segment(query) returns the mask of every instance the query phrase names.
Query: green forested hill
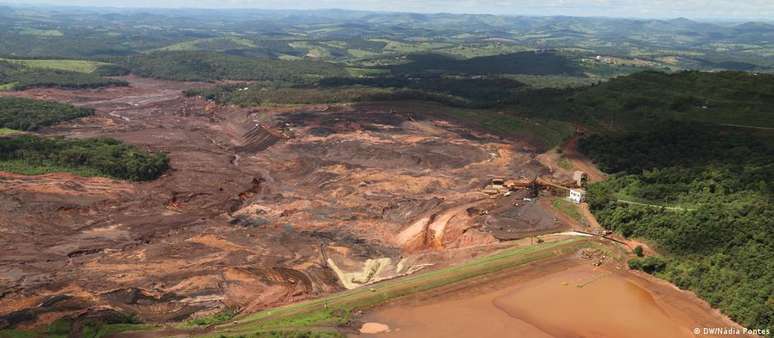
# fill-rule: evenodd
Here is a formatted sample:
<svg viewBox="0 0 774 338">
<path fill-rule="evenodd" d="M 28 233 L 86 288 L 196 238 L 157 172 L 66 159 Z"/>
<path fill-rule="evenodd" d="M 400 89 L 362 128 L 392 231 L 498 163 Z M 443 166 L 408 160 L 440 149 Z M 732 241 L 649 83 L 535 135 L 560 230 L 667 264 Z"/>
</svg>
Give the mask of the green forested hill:
<svg viewBox="0 0 774 338">
<path fill-rule="evenodd" d="M 0 61 L 0 85 L 5 89 L 9 89 L 22 90 L 37 87 L 52 87 L 70 89 L 96 88 L 108 86 L 125 86 L 129 84 L 125 81 L 105 78 L 93 73 L 89 73 L 48 68 L 30 67 L 22 64 Z"/>
<path fill-rule="evenodd" d="M 429 76 L 408 78 L 404 77 L 346 78 L 331 78 L 323 79 L 311 86 L 289 86 L 276 83 L 246 83 L 234 85 L 224 85 L 211 88 L 190 90 L 185 93 L 190 96 L 201 96 L 225 104 L 237 104 L 243 106 L 250 106 L 268 104 L 304 104 L 404 100 L 416 100 L 433 101 L 456 107 L 490 107 L 508 100 L 526 85 L 514 80 L 500 78 L 460 79 Z"/>
<path fill-rule="evenodd" d="M 567 90 L 540 90 L 526 93 L 517 99 L 519 105 L 536 114 L 543 114 L 616 128 L 623 128 L 647 126 L 663 120 L 676 120 L 699 121 L 717 124 L 736 124 L 763 127 L 774 127 L 774 75 L 737 72 L 681 72 L 672 74 L 650 71 L 616 78 L 593 86 Z"/>
<path fill-rule="evenodd" d="M 774 235 L 774 209 L 771 204 L 774 193 L 774 150 L 746 134 L 729 132 L 718 127 L 677 123 L 656 125 L 653 131 L 614 136 L 592 136 L 580 142 L 580 149 L 594 159 L 601 168 L 616 175 L 589 188 L 589 204 L 602 225 L 625 235 L 647 239 L 656 245 L 665 258 L 648 257 L 631 261 L 630 266 L 644 270 L 669 280 L 682 288 L 691 290 L 744 326 L 752 328 L 774 328 Z M 620 203 L 621 198 L 644 203 L 640 205 Z"/>
<path fill-rule="evenodd" d="M 581 71 L 577 64 L 563 56 L 553 53 L 522 52 L 510 54 L 476 57 L 468 59 L 458 59 L 440 54 L 416 54 L 408 56 L 411 62 L 391 67 L 391 71 L 395 74 L 416 73 L 462 74 L 479 75 L 523 74 L 532 75 L 582 75 Z"/>
<path fill-rule="evenodd" d="M 126 67 L 133 73 L 140 76 L 172 80 L 189 81 L 237 80 L 248 81 L 277 81 L 304 82 L 324 77 L 347 76 L 347 71 L 343 66 L 330 63 L 304 60 L 295 61 L 257 58 L 251 58 L 204 52 L 158 52 L 150 54 L 134 56 L 116 60 L 116 62 Z"/>
</svg>

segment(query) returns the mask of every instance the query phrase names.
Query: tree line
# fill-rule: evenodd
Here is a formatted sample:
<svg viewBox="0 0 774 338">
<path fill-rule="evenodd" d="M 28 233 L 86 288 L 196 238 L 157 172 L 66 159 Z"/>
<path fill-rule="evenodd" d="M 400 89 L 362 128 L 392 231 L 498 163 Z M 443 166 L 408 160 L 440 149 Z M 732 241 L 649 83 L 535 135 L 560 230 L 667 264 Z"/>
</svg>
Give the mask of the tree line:
<svg viewBox="0 0 774 338">
<path fill-rule="evenodd" d="M 11 97 L 0 97 L 0 128 L 5 128 L 26 131 L 31 131 L 60 122 L 94 114 L 94 109 L 77 107 L 67 104 L 23 98 Z"/>
<path fill-rule="evenodd" d="M 208 52 L 181 51 L 179 52 L 158 52 L 145 55 L 138 55 L 121 58 L 114 58 L 110 60 L 139 76 L 169 80 L 186 81 L 207 81 L 228 80 L 251 81 L 284 81 L 296 83 L 307 83 L 324 77 L 349 76 L 344 66 L 336 64 L 309 60 L 283 60 L 263 58 L 252 58 Z"/>
<path fill-rule="evenodd" d="M 68 89 L 84 89 L 97 88 L 109 86 L 129 86 L 127 81 L 105 78 L 97 74 L 51 69 L 27 67 L 7 62 L 0 61 L 0 84 L 6 84 L 10 86 L 10 89 L 19 90 L 41 87 L 48 87 Z"/>
<path fill-rule="evenodd" d="M 0 170 L 25 174 L 38 174 L 52 172 L 70 172 L 86 176 L 104 176 L 127 180 L 142 181 L 156 179 L 169 168 L 169 161 L 166 155 L 161 153 L 151 153 L 113 139 L 100 138 L 96 139 L 82 139 L 46 138 L 29 135 L 18 135 L 16 136 L 0 137 Z"/>
</svg>

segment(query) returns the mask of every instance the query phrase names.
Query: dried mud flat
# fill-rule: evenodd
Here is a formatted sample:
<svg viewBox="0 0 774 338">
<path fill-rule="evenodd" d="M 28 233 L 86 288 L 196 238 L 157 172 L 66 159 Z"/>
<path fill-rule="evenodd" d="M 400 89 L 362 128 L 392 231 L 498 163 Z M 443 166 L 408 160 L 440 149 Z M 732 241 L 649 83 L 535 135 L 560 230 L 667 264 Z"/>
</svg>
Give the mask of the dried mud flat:
<svg viewBox="0 0 774 338">
<path fill-rule="evenodd" d="M 72 91 L 41 89 L 2 94 L 41 98 L 97 108 L 97 114 L 42 130 L 43 134 L 70 137 L 111 137 L 170 155 L 172 170 L 156 181 L 139 183 L 59 174 L 28 176 L 0 173 L 0 245 L 5 249 L 0 261 L 0 327 L 37 325 L 62 316 L 111 316 L 117 312 L 134 314 L 143 321 L 162 322 L 215 312 L 227 306 L 252 311 L 334 292 L 343 288 L 342 278 L 359 285 L 419 270 L 429 265 L 442 266 L 493 249 L 502 240 L 560 231 L 568 227 L 541 203 L 515 203 L 524 196 L 490 199 L 480 191 L 491 178 L 546 175 L 548 170 L 536 161 L 529 145 L 513 140 L 504 140 L 435 118 L 433 114 L 391 110 L 387 107 L 364 106 L 257 109 L 218 106 L 200 99 L 183 97 L 181 90 L 202 84 L 177 83 L 129 77 L 130 87 Z"/>
</svg>

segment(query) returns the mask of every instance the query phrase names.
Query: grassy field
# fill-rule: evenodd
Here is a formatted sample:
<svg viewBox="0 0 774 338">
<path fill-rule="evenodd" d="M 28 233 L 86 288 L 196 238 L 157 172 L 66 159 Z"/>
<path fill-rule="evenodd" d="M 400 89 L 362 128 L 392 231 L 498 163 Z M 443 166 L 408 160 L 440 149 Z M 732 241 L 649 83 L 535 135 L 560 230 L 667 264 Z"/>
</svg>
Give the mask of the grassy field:
<svg viewBox="0 0 774 338">
<path fill-rule="evenodd" d="M 12 129 L 4 128 L 0 127 L 0 136 L 4 136 L 14 134 L 19 132 L 19 131 Z"/>
<path fill-rule="evenodd" d="M 473 278 L 518 267 L 533 262 L 549 259 L 573 252 L 592 243 L 586 240 L 578 238 L 526 247 L 507 249 L 488 256 L 481 257 L 453 267 L 417 274 L 343 292 L 322 298 L 263 311 L 239 318 L 234 322 L 217 327 L 205 336 L 212 337 L 245 335 L 261 332 L 305 330 L 312 327 L 332 330 L 336 326 L 347 322 L 352 311 L 367 309 L 384 303 L 392 299 L 464 281 Z"/>
<path fill-rule="evenodd" d="M 65 35 L 60 31 L 58 30 L 43 30 L 31 28 L 24 28 L 20 33 L 20 34 L 25 35 L 31 35 L 45 37 L 60 37 Z"/>
<path fill-rule="evenodd" d="M 15 88 L 16 84 L 15 82 L 12 83 L 0 84 L 0 91 L 7 91 L 12 90 Z"/>
<path fill-rule="evenodd" d="M 558 163 L 558 165 L 562 168 L 566 170 L 571 170 L 573 169 L 573 165 L 571 161 L 567 158 L 563 156 L 560 156 Z"/>
<path fill-rule="evenodd" d="M 254 48 L 258 46 L 251 40 L 235 36 L 227 36 L 229 37 L 208 38 L 192 40 L 173 44 L 165 47 L 148 51 L 145 53 L 160 51 L 186 51 L 207 50 L 200 46 L 213 42 L 225 42 L 230 43 L 233 47 L 250 48 Z"/>
<path fill-rule="evenodd" d="M 32 68 L 39 68 L 60 70 L 77 72 L 82 73 L 93 73 L 99 66 L 106 65 L 106 63 L 84 60 L 79 60 L 39 59 L 0 59 L 0 61 L 3 61 L 20 64 Z"/>
<path fill-rule="evenodd" d="M 453 44 L 442 42 L 434 42 L 430 41 L 418 42 L 412 42 L 410 43 L 386 39 L 371 39 L 370 41 L 382 42 L 387 43 L 383 50 L 387 51 L 403 53 L 413 53 L 427 51 L 444 48 L 451 47 L 453 46 Z"/>
<path fill-rule="evenodd" d="M 556 197 L 552 204 L 554 208 L 558 210 L 562 213 L 575 220 L 579 222 L 583 222 L 585 220 L 581 214 L 576 205 L 569 201 L 565 198 L 561 197 Z"/>
<path fill-rule="evenodd" d="M 16 161 L 0 161 L 0 171 L 14 173 L 24 175 L 41 175 L 55 173 L 70 173 L 84 177 L 109 177 L 109 175 L 102 173 L 98 170 L 89 168 L 81 168 L 72 166 L 50 165 L 43 164 L 35 165 L 29 163 L 25 161 L 18 160 Z"/>
</svg>

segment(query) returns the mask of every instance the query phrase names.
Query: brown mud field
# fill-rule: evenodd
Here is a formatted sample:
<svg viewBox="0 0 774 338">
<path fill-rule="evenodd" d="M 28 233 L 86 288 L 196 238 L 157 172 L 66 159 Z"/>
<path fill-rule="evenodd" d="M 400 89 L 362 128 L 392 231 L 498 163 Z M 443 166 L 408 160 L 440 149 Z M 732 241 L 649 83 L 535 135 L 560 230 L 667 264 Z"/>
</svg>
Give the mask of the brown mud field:
<svg viewBox="0 0 774 338">
<path fill-rule="evenodd" d="M 501 276 L 496 280 L 470 285 L 461 285 L 447 291 L 414 296 L 376 309 L 359 319 L 369 325 L 368 329 L 376 327 L 381 330 L 369 335 L 364 329 L 359 336 L 368 337 L 515 337 L 547 338 L 584 337 L 612 338 L 631 337 L 699 337 L 693 333 L 695 328 L 714 327 L 739 327 L 690 293 L 678 290 L 669 284 L 649 276 L 630 272 L 612 262 L 596 267 L 586 260 L 575 257 L 532 266 Z"/>
<path fill-rule="evenodd" d="M 321 295 L 430 267 L 440 267 L 492 250 L 501 242 L 570 228 L 544 203 L 522 201 L 523 193 L 494 199 L 480 192 L 495 177 L 533 177 L 550 173 L 536 161 L 530 144 L 496 137 L 421 113 L 369 106 L 257 108 L 221 107 L 200 98 L 185 98 L 181 90 L 202 85 L 128 77 L 131 86 L 92 90 L 39 89 L 1 93 L 64 102 L 96 108 L 96 114 L 41 130 L 42 135 L 71 137 L 110 137 L 169 155 L 172 169 L 156 181 L 138 183 L 60 174 L 29 176 L 0 173 L 0 282 L 0 328 L 41 325 L 63 316 L 82 318 L 127 312 L 146 322 L 174 321 L 212 313 L 227 307 L 253 311 Z"/>
</svg>

